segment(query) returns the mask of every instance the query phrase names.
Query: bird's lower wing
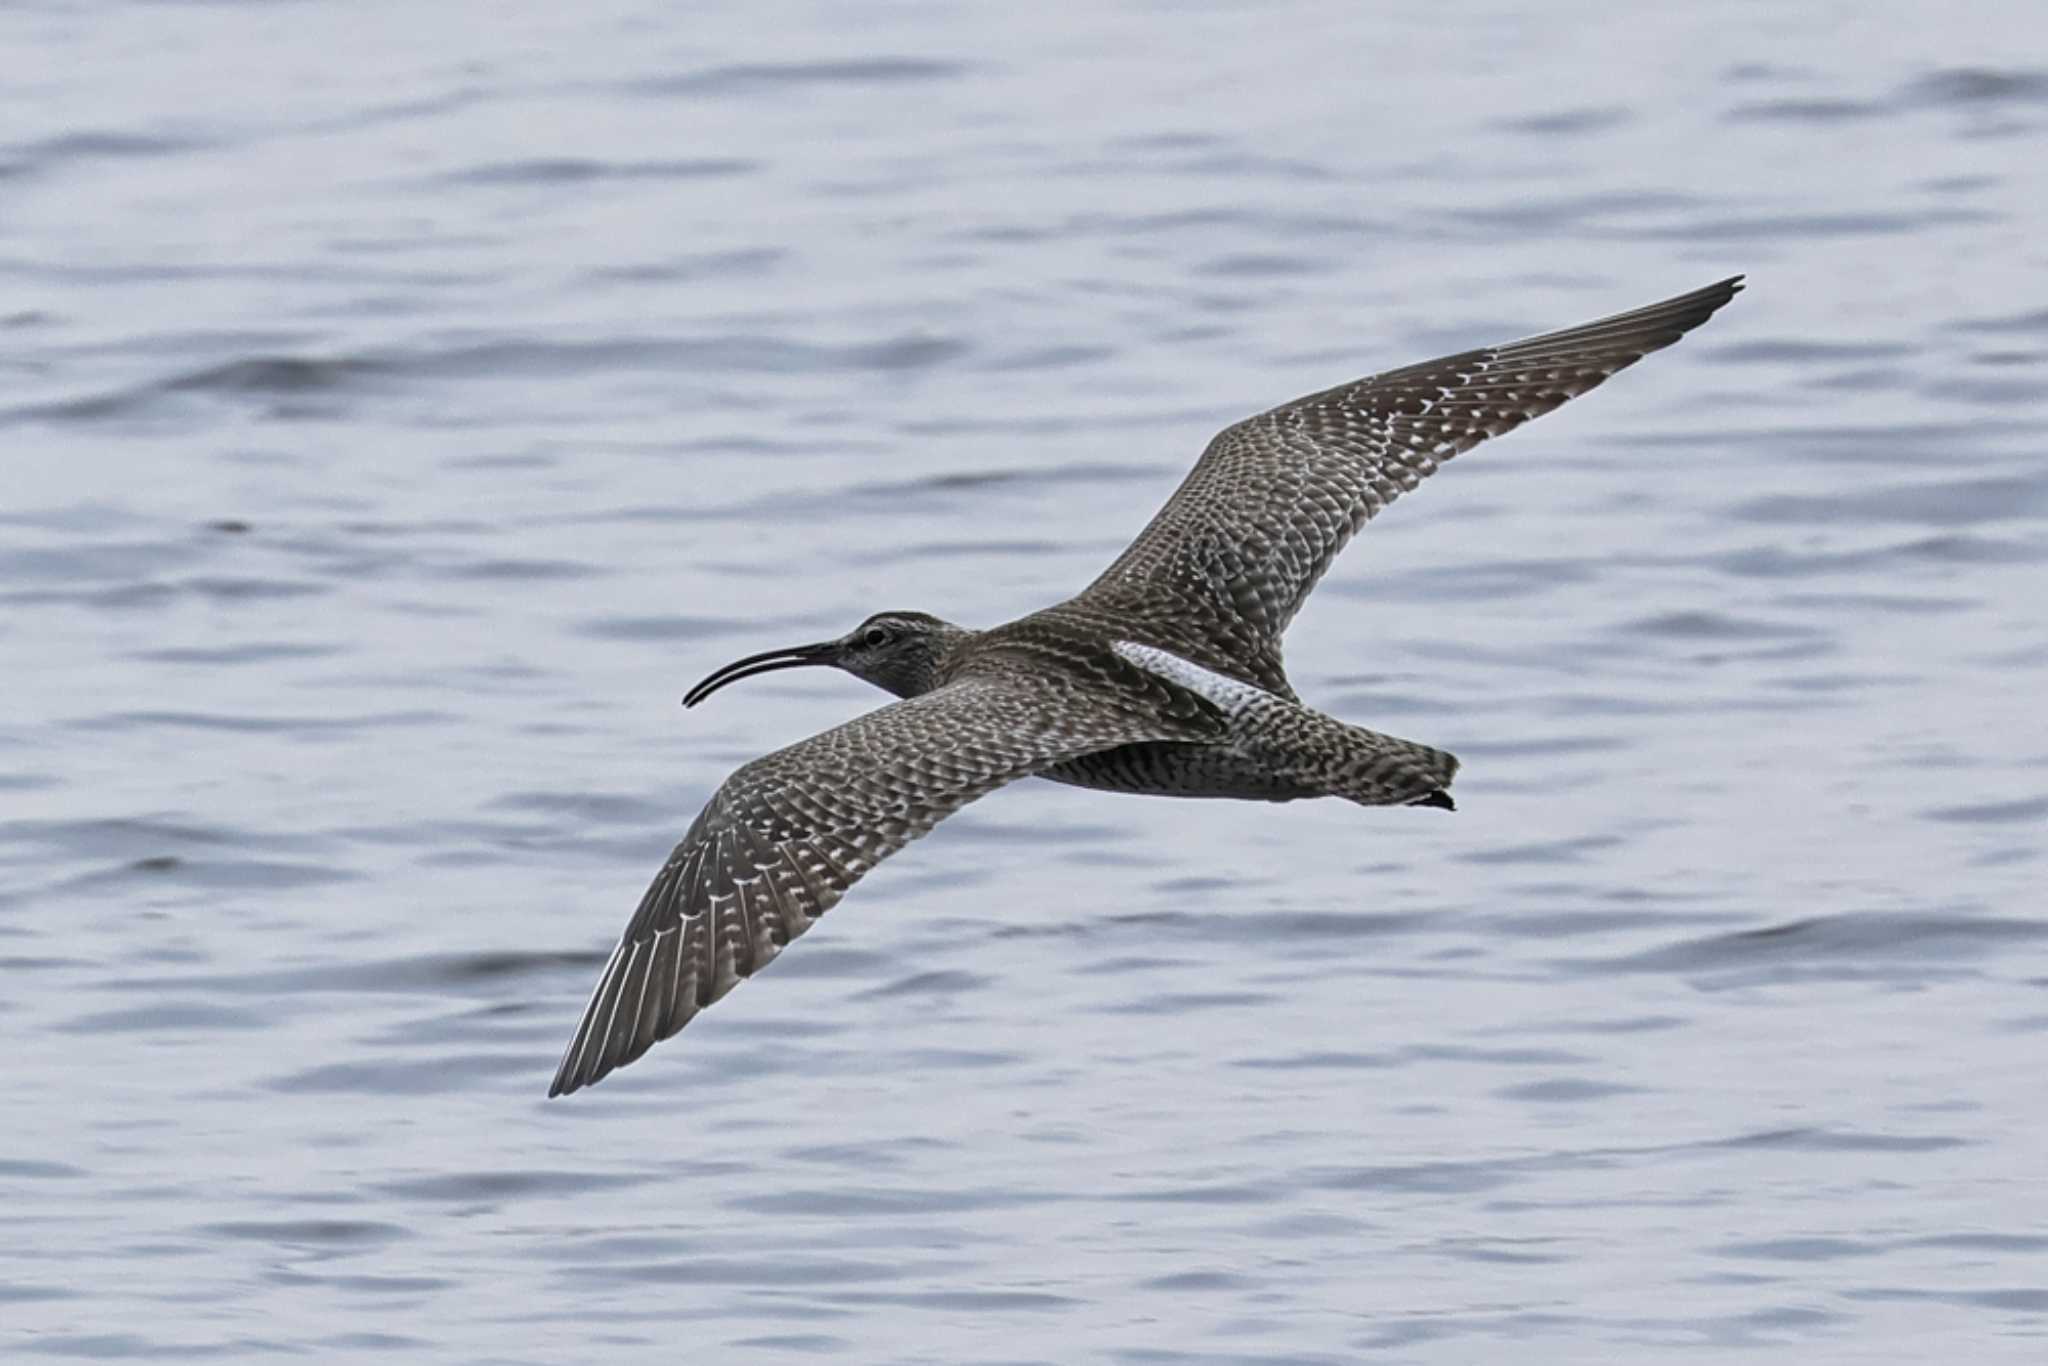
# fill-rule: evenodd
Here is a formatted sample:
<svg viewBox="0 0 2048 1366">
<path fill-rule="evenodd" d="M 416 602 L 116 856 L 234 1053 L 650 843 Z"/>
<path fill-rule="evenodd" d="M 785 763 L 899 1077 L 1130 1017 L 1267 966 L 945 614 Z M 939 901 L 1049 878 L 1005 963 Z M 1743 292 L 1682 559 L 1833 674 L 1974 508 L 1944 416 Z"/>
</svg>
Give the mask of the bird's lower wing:
<svg viewBox="0 0 2048 1366">
<path fill-rule="evenodd" d="M 608 962 L 551 1085 L 551 1097 L 589 1085 L 681 1029 L 696 1013 L 759 970 L 835 903 L 866 871 L 961 807 L 1003 784 L 1080 755 L 1142 740 L 1203 738 L 1215 727 L 1211 718 L 1174 719 L 1153 708 L 1082 695 L 1058 678 L 1006 675 L 963 679 L 919 697 L 893 704 L 742 766 L 716 792 L 652 883 Z"/>
<path fill-rule="evenodd" d="M 1704 322 L 1741 288 L 1739 276 L 1677 298 L 1564 331 L 1408 366 L 1295 400 L 1219 432 L 1176 493 L 1119 559 L 1082 596 L 1126 617 L 1161 602 L 1213 618 L 1210 635 L 1258 676 L 1264 646 L 1277 654 L 1278 638 L 1335 556 L 1363 524 L 1451 458 L 1556 408 Z"/>
</svg>

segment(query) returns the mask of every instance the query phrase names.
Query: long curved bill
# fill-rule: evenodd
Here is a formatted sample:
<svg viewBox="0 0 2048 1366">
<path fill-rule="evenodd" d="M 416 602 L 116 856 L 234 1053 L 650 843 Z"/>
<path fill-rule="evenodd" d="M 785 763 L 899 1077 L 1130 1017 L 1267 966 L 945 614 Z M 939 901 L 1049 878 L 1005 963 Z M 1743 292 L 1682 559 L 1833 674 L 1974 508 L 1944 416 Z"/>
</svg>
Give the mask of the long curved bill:
<svg viewBox="0 0 2048 1366">
<path fill-rule="evenodd" d="M 732 682 L 759 674 L 789 668 L 832 664 L 837 642 L 822 642 L 814 644 L 768 651 L 742 658 L 720 668 L 699 682 L 687 692 L 683 699 L 684 707 L 693 707 L 714 692 Z"/>
</svg>

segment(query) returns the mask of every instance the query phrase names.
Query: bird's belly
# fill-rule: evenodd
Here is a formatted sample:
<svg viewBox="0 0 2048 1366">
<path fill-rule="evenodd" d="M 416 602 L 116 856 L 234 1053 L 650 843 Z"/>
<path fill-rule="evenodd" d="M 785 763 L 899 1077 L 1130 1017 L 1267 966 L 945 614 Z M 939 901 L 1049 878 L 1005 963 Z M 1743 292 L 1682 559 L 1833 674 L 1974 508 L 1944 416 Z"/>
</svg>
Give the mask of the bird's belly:
<svg viewBox="0 0 2048 1366">
<path fill-rule="evenodd" d="M 1282 801 L 1320 795 L 1319 791 L 1262 770 L 1248 759 L 1218 745 L 1171 742 L 1146 742 L 1122 746 L 1058 764 L 1041 772 L 1040 776 L 1076 786 L 1133 794 Z"/>
</svg>

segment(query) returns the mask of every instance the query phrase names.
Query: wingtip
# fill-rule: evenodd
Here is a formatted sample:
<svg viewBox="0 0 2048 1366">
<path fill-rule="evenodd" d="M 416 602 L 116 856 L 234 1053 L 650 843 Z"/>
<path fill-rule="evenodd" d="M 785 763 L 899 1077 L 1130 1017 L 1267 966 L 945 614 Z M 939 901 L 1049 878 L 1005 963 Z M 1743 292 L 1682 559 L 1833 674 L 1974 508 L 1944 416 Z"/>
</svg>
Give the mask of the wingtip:
<svg viewBox="0 0 2048 1366">
<path fill-rule="evenodd" d="M 1746 287 L 1746 274 L 1736 274 L 1715 282 L 1696 291 L 1688 298 L 1706 306 L 1710 315 L 1730 301 Z"/>
<path fill-rule="evenodd" d="M 1735 274 L 1668 301 L 1662 305 L 1652 305 L 1651 310 L 1662 308 L 1704 307 L 1708 316 L 1723 306 L 1746 287 L 1746 274 Z"/>
<path fill-rule="evenodd" d="M 595 1057 L 585 1057 L 585 1031 L 579 1031 L 578 1037 L 559 1066 L 548 1090 L 548 1099 L 567 1096 L 596 1084 L 619 1066 L 633 1059 L 637 1054 L 615 1060 L 605 1057 L 601 1050 Z"/>
<path fill-rule="evenodd" d="M 558 1071 L 550 1084 L 547 1095 L 550 1100 L 570 1095 L 593 1084 L 602 1078 L 610 1069 L 595 1070 L 587 1073 L 574 1072 L 566 1062 Z"/>
<path fill-rule="evenodd" d="M 603 1066 L 602 1056 L 594 1060 L 585 1057 L 590 1033 L 590 1015 L 610 978 L 609 969 L 606 976 L 600 979 L 599 987 L 574 1038 L 559 1062 L 548 1090 L 548 1099 L 566 1096 L 595 1082 L 610 1069 Z"/>
<path fill-rule="evenodd" d="M 1671 301 L 1662 307 L 1674 313 L 1676 326 L 1681 335 L 1705 323 L 1730 302 L 1745 288 L 1746 276 L 1739 274 L 1728 277 Z"/>
</svg>

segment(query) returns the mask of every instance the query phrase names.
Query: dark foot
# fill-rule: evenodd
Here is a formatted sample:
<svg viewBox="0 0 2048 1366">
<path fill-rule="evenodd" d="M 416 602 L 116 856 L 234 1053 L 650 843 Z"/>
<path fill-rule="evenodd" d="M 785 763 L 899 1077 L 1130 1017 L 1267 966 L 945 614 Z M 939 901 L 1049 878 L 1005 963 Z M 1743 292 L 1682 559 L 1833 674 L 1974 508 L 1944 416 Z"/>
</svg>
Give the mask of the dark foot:
<svg viewBox="0 0 2048 1366">
<path fill-rule="evenodd" d="M 1408 804 L 1417 806 L 1432 807 L 1454 811 L 1456 803 L 1444 789 L 1436 789 L 1424 796 L 1416 799 Z"/>
</svg>

